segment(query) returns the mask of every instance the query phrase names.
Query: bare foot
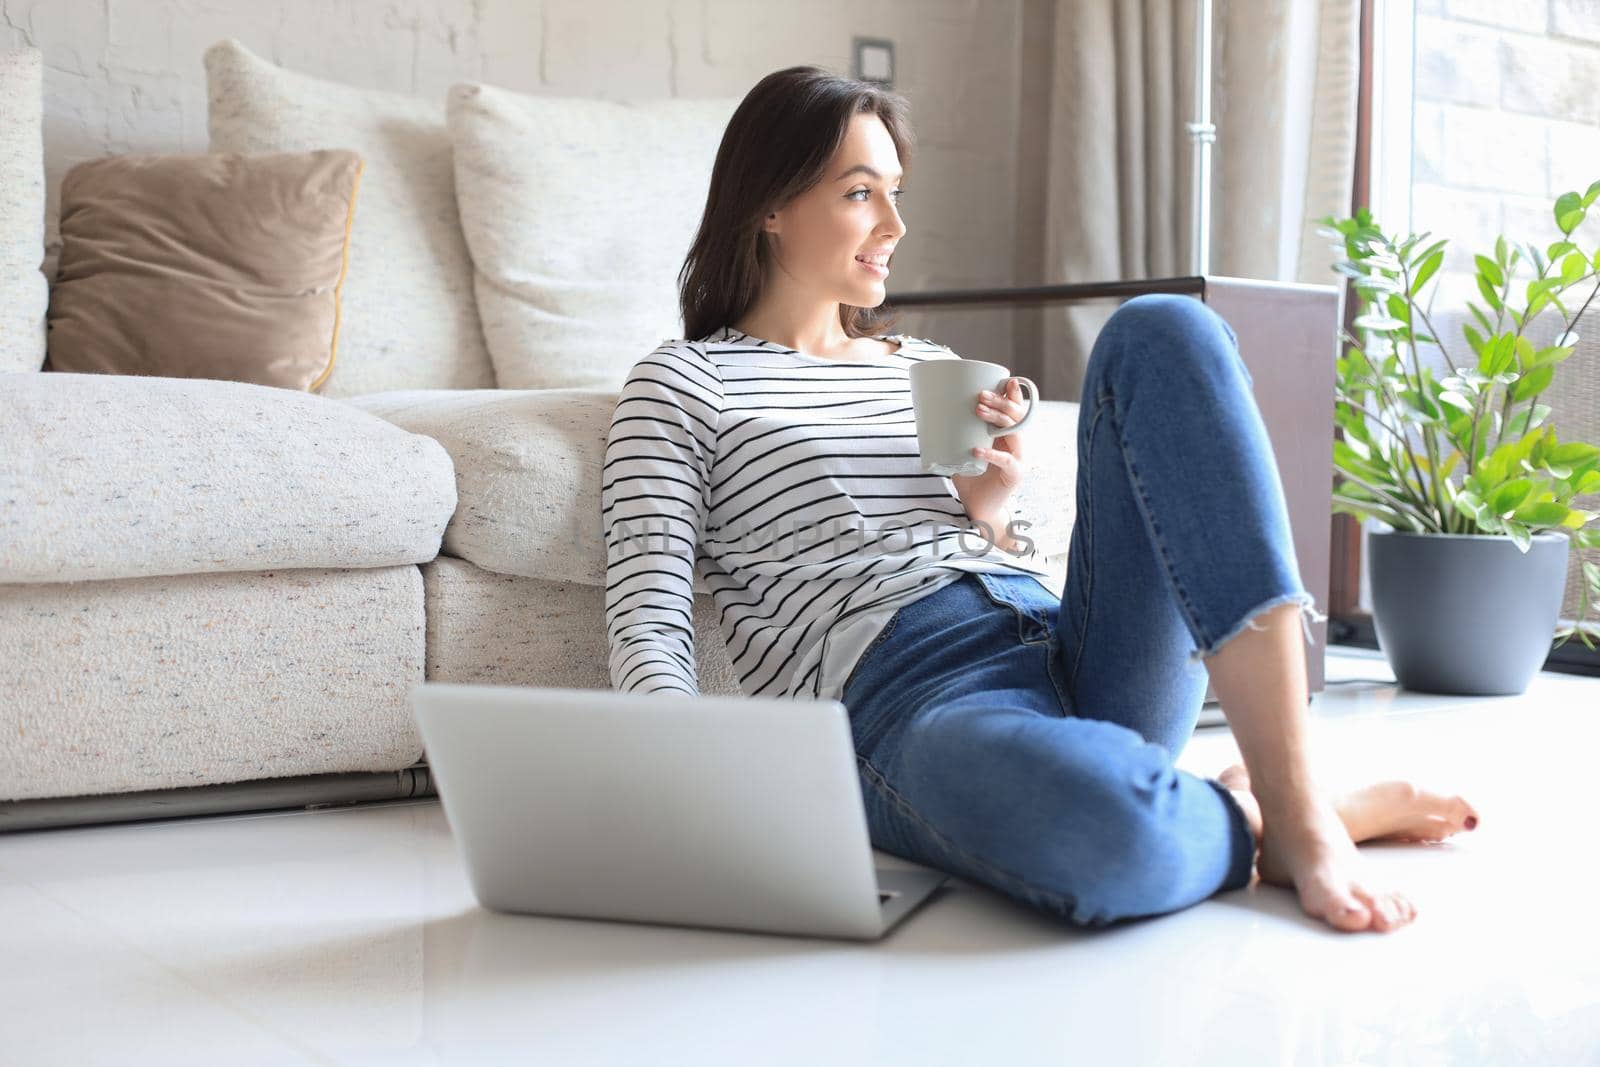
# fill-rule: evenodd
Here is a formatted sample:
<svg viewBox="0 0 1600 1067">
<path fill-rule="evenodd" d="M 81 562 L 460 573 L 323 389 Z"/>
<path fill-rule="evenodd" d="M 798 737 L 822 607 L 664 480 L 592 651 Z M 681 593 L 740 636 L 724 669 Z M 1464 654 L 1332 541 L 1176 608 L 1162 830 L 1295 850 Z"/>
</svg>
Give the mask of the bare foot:
<svg viewBox="0 0 1600 1067">
<path fill-rule="evenodd" d="M 1385 932 L 1409 923 L 1416 915 L 1415 905 L 1400 892 L 1372 889 L 1355 842 L 1375 839 L 1436 840 L 1476 822 L 1476 816 L 1461 798 L 1445 798 L 1423 792 L 1405 781 L 1382 782 L 1336 797 L 1317 797 L 1309 805 L 1265 818 L 1251 790 L 1246 768 L 1234 764 L 1217 777 L 1239 800 L 1260 846 L 1255 867 L 1263 882 L 1296 889 L 1303 911 L 1344 931 L 1371 929 Z"/>
<path fill-rule="evenodd" d="M 1474 829 L 1478 821 L 1477 812 L 1461 796 L 1448 796 L 1421 789 L 1409 781 L 1396 779 L 1380 782 L 1329 797 L 1352 841 L 1357 844 L 1371 841 L 1436 842 L 1461 831 Z M 1248 805 L 1255 806 L 1247 769 L 1243 764 L 1234 764 L 1220 773 L 1216 779 L 1236 793 L 1249 794 Z M 1247 807 L 1253 824 L 1259 825 L 1259 806 L 1253 812 Z"/>
<path fill-rule="evenodd" d="M 1400 892 L 1375 889 L 1353 842 L 1344 828 L 1331 801 L 1318 796 L 1301 808 L 1280 813 L 1266 812 L 1256 865 L 1262 882 L 1296 889 L 1303 912 L 1345 932 L 1369 929 L 1385 933 L 1411 922 L 1417 912 L 1413 903 Z"/>
</svg>

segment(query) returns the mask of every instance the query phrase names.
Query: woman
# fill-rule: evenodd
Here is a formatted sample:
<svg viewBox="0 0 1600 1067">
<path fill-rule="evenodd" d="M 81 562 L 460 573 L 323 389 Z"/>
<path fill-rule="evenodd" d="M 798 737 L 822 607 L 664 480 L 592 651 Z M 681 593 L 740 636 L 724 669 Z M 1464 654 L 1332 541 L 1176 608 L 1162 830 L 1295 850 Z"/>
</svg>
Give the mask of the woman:
<svg viewBox="0 0 1600 1067">
<path fill-rule="evenodd" d="M 1303 910 L 1339 930 L 1394 930 L 1416 914 L 1405 895 L 1375 887 L 1353 844 L 1378 838 L 1434 841 L 1476 824 L 1469 804 L 1391 781 L 1335 797 L 1315 786 L 1305 748 L 1306 672 L 1299 625 L 1315 608 L 1299 580 L 1280 481 L 1231 327 L 1189 297 L 1143 296 L 1121 306 L 1098 336 L 1086 375 L 1078 429 L 1077 507 L 1064 592 L 1054 594 L 1047 568 L 1006 507 L 1023 479 L 1021 434 L 998 436 L 976 477 L 921 473 L 906 371 L 916 360 L 960 357 L 923 339 L 879 332 L 889 259 L 907 231 L 899 206 L 912 140 L 900 97 L 813 67 L 794 67 L 764 77 L 732 116 L 718 151 L 701 225 L 679 279 L 686 339 L 666 343 L 633 367 L 618 400 L 607 444 L 602 497 L 608 556 L 605 610 L 613 687 L 630 692 L 697 693 L 691 583 L 700 564 L 743 693 L 841 700 L 849 710 L 872 841 L 879 848 L 980 882 L 1083 927 L 1174 911 L 1259 877 L 1296 890 Z M 1205 780 L 1171 765 L 1192 732 L 1208 682 L 1214 684 L 1245 761 Z M 977 395 L 973 410 L 1001 430 L 1021 418 L 1015 382 L 1006 395 Z"/>
</svg>

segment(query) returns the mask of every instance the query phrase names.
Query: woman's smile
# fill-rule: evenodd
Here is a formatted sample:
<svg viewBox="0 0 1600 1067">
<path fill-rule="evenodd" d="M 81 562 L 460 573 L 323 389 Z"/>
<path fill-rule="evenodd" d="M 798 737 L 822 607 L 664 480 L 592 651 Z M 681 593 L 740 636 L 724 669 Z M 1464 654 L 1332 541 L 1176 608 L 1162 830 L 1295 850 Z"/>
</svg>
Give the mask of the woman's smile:
<svg viewBox="0 0 1600 1067">
<path fill-rule="evenodd" d="M 865 259 L 859 256 L 854 260 L 858 265 L 878 278 L 886 278 L 889 272 L 886 260 L 881 264 L 876 261 Z"/>
</svg>

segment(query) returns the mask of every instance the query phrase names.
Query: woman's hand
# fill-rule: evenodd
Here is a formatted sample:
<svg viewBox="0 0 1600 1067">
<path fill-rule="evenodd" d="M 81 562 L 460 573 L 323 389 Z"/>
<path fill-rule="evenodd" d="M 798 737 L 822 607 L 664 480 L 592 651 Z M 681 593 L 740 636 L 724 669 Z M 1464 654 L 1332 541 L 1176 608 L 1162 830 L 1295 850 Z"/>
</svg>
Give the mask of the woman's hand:
<svg viewBox="0 0 1600 1067">
<path fill-rule="evenodd" d="M 951 480 L 969 519 L 991 523 L 994 540 L 1002 544 L 1006 542 L 1005 520 L 1008 498 L 1021 486 L 1023 478 L 1023 452 L 1021 434 L 1007 434 L 994 439 L 992 448 L 974 447 L 973 455 L 988 462 L 987 470 L 981 475 L 952 475 Z M 978 395 L 976 410 L 979 416 L 992 425 L 1003 428 L 1013 426 L 1026 412 L 1019 383 L 1014 379 L 1007 382 L 1005 395 L 984 391 Z"/>
</svg>

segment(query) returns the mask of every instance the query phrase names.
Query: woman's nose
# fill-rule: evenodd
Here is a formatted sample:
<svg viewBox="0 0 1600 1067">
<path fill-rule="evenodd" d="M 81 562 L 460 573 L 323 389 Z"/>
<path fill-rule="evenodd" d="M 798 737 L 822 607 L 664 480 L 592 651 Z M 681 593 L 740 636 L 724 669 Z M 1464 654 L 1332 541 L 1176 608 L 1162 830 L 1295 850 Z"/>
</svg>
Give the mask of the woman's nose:
<svg viewBox="0 0 1600 1067">
<path fill-rule="evenodd" d="M 887 210 L 885 218 L 879 228 L 879 232 L 897 237 L 903 235 L 906 231 L 906 226 L 897 209 L 892 207 Z"/>
</svg>

